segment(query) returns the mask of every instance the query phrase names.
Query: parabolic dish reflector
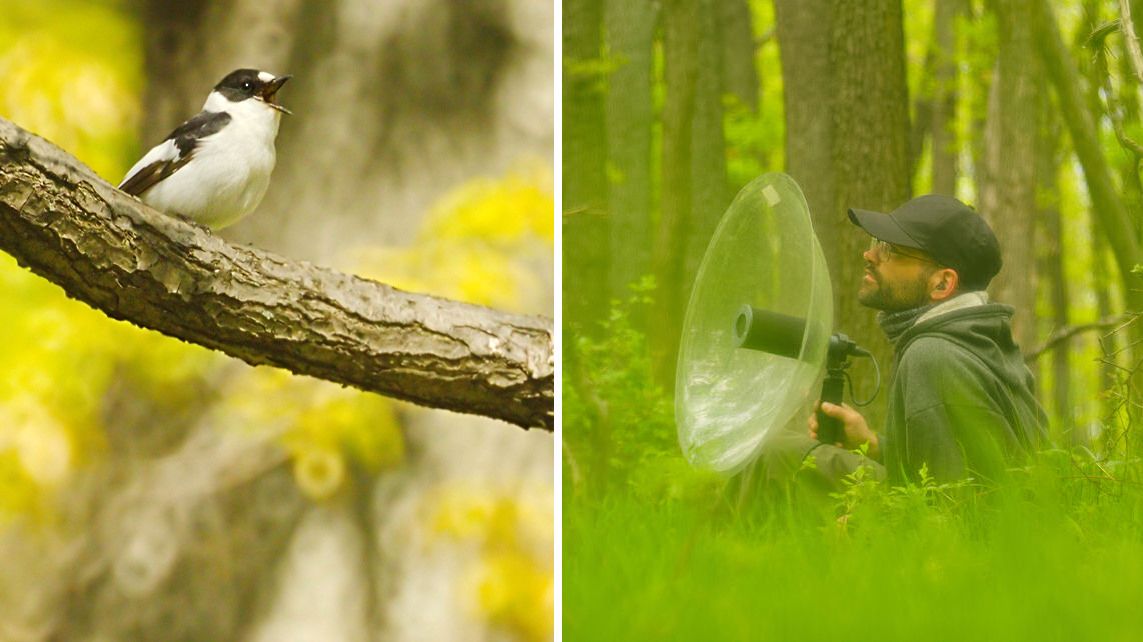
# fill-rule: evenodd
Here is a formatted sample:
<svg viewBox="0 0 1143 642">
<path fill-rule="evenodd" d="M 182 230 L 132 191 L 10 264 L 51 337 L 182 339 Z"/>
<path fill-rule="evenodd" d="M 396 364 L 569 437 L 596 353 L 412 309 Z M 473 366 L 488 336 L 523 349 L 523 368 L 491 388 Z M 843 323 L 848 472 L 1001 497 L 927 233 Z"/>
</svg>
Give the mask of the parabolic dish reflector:
<svg viewBox="0 0 1143 642">
<path fill-rule="evenodd" d="M 686 458 L 695 467 L 726 473 L 736 472 L 755 458 L 768 432 L 787 423 L 800 409 L 808 409 L 816 397 L 814 388 L 825 363 L 833 315 L 831 286 L 823 253 L 812 228 L 808 207 L 799 186 L 787 175 L 775 173 L 761 176 L 742 189 L 724 215 L 708 247 L 698 271 L 685 316 L 678 359 L 675 410 L 680 445 Z M 734 325 L 745 306 L 806 320 L 789 352 L 798 358 L 738 347 Z"/>
</svg>

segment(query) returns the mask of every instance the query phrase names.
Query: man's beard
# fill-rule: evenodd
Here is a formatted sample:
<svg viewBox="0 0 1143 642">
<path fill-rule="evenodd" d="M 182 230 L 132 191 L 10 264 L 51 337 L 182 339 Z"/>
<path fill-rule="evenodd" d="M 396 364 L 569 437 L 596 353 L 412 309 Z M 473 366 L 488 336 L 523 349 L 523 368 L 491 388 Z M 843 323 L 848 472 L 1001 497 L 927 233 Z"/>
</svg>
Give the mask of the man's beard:
<svg viewBox="0 0 1143 642">
<path fill-rule="evenodd" d="M 928 274 L 919 275 L 915 281 L 893 284 L 886 283 L 876 271 L 867 266 L 866 273 L 870 274 L 875 283 L 871 285 L 863 283 L 858 295 L 858 299 L 861 304 L 874 309 L 889 312 L 907 310 L 924 305 L 929 302 L 928 291 Z"/>
</svg>

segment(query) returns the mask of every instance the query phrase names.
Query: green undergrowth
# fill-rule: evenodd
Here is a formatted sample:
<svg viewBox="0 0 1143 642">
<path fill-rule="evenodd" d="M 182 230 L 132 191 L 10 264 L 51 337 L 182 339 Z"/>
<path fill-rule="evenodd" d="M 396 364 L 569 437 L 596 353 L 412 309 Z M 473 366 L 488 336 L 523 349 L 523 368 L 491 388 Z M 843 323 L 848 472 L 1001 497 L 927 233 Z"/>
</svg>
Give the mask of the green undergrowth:
<svg viewBox="0 0 1143 642">
<path fill-rule="evenodd" d="M 1143 634 L 1138 605 L 1143 599 L 1143 465 L 1122 446 L 1114 453 L 1056 450 L 1041 453 L 997 488 L 966 481 L 942 485 L 923 475 L 920 483 L 894 487 L 855 475 L 839 490 L 828 492 L 800 483 L 744 483 L 742 478 L 727 480 L 690 469 L 677 449 L 668 394 L 659 386 L 642 336 L 633 323 L 649 301 L 652 284 L 643 284 L 628 302 L 617 303 L 598 338 L 576 338 L 576 372 L 564 378 L 563 639 L 571 641 L 678 640 L 1138 640 Z"/>
<path fill-rule="evenodd" d="M 1143 496 L 1137 479 L 1114 479 L 1066 453 L 1054 452 L 1017 474 L 1014 482 L 1001 489 L 928 483 L 892 488 L 864 480 L 829 496 L 796 487 L 770 488 L 738 507 L 723 494 L 655 501 L 625 491 L 594 498 L 566 494 L 564 506 L 564 640 L 1020 640 L 1136 640 L 1143 630 L 1137 606 L 1143 595 Z"/>
</svg>

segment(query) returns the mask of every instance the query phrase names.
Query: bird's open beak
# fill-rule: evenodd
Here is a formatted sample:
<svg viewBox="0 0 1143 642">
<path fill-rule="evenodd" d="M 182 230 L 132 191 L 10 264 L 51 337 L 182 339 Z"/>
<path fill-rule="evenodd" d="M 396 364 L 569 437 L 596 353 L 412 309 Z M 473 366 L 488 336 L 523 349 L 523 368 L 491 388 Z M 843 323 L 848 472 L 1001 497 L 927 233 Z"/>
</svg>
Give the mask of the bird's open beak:
<svg viewBox="0 0 1143 642">
<path fill-rule="evenodd" d="M 265 84 L 259 97 L 271 107 L 285 114 L 292 114 L 292 112 L 283 106 L 275 102 L 276 92 L 293 76 L 289 75 L 282 75 Z"/>
</svg>

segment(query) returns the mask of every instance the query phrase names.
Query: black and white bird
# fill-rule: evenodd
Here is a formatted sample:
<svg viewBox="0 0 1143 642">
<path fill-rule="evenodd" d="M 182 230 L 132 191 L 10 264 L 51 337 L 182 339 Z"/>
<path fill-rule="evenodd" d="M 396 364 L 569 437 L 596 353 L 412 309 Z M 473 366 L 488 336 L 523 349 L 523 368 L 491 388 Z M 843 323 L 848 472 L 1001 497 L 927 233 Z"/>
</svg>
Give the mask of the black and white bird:
<svg viewBox="0 0 1143 642">
<path fill-rule="evenodd" d="M 275 141 L 282 113 L 292 113 L 275 101 L 276 94 L 291 75 L 277 76 L 255 69 L 239 69 L 224 77 L 208 96 L 202 111 L 176 128 L 164 141 L 147 152 L 127 173 L 119 189 L 136 196 L 152 207 L 169 214 L 179 215 L 215 229 L 233 224 L 256 208 L 265 194 L 276 160 Z"/>
</svg>

